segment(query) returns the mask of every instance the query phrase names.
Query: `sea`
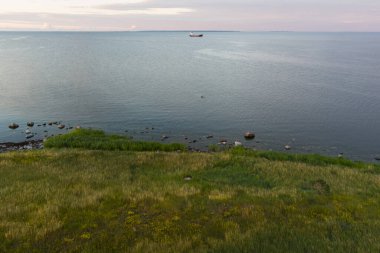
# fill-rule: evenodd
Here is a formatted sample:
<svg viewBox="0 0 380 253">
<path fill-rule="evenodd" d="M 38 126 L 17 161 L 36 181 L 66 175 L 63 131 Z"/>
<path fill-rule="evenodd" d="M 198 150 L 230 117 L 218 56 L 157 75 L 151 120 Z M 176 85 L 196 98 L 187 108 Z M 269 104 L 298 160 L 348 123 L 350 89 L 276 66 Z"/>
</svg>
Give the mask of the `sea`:
<svg viewBox="0 0 380 253">
<path fill-rule="evenodd" d="M 187 32 L 0 32 L 0 142 L 20 142 L 25 140 L 26 123 L 31 120 L 36 124 L 31 130 L 35 135 L 32 139 L 41 139 L 70 131 L 71 127 L 79 126 L 87 128 L 102 129 L 106 132 L 127 135 L 139 140 L 183 143 L 196 150 L 205 150 L 223 140 L 232 145 L 237 141 L 252 149 L 284 151 L 286 145 L 290 146 L 293 153 L 314 153 L 331 156 L 342 156 L 355 160 L 375 162 L 374 158 L 380 155 L 380 33 L 317 33 L 271 32 L 254 33 L 246 32 L 204 32 L 204 38 L 190 38 Z M 57 121 L 65 125 L 65 129 L 59 130 L 56 125 L 43 127 L 42 123 Z M 253 140 L 245 140 L 243 134 L 251 130 L 257 137 Z M 21 126 L 15 130 L 8 129 L 8 125 L 13 122 Z"/>
</svg>

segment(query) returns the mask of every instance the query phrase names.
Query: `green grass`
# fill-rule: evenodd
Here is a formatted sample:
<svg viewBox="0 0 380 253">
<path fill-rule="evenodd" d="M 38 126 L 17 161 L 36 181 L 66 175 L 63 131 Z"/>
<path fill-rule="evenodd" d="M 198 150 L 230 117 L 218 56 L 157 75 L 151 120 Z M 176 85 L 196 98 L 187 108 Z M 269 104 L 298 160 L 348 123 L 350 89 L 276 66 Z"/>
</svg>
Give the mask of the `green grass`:
<svg viewBox="0 0 380 253">
<path fill-rule="evenodd" d="M 120 151 L 108 142 L 119 138 L 89 133 L 89 138 L 97 140 L 100 144 L 89 148 L 107 150 L 84 150 L 89 145 L 83 136 L 85 132 L 73 132 L 81 136 L 64 141 L 69 136 L 62 136 L 49 140 L 51 147 L 59 147 L 51 140 L 59 140 L 61 147 L 78 147 L 82 149 L 46 149 L 41 151 L 17 152 L 0 154 L 0 252 L 320 252 L 380 252 L 380 176 L 377 165 L 352 162 L 346 160 L 316 156 L 292 155 L 269 152 L 255 152 L 240 148 L 214 154 L 182 152 L 148 152 Z M 70 145 L 71 140 L 83 144 Z M 192 181 L 183 180 L 191 175 Z"/>
<path fill-rule="evenodd" d="M 352 161 L 348 159 L 341 157 L 332 157 L 324 156 L 317 154 L 296 154 L 279 152 L 271 151 L 256 151 L 242 147 L 237 147 L 232 150 L 234 154 L 238 155 L 247 156 L 253 157 L 264 158 L 271 161 L 285 161 L 300 162 L 312 165 L 324 166 L 331 165 L 335 165 L 352 168 L 356 168 L 367 169 L 376 173 L 380 173 L 380 164 L 369 164 L 364 162 L 358 161 Z"/>
<path fill-rule="evenodd" d="M 114 135 L 107 135 L 101 130 L 81 129 L 77 129 L 67 134 L 53 137 L 52 137 L 47 140 L 44 144 L 46 148 L 78 148 L 94 150 L 111 150 L 134 151 L 164 151 L 168 152 L 173 151 L 183 151 L 187 149 L 185 145 L 173 143 L 174 144 L 163 144 L 155 142 L 149 142 L 135 141 L 126 136 Z"/>
</svg>

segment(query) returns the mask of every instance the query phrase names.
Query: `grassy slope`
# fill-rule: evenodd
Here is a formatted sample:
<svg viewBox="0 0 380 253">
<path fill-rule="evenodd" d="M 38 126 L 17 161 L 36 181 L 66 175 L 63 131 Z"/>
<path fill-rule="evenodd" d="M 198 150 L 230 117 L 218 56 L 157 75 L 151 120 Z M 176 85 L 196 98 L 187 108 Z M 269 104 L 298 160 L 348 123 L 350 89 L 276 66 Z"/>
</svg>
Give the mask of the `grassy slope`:
<svg viewBox="0 0 380 253">
<path fill-rule="evenodd" d="M 377 166 L 358 163 L 344 166 L 335 159 L 331 161 L 334 165 L 315 161 L 315 156 L 286 158 L 295 161 L 286 161 L 282 154 L 246 151 L 241 149 L 216 154 L 115 151 L 64 150 L 51 150 L 0 154 L 0 251 L 13 252 L 207 252 L 380 252 L 380 174 Z M 190 174 L 194 180 L 186 181 L 182 178 Z"/>
</svg>

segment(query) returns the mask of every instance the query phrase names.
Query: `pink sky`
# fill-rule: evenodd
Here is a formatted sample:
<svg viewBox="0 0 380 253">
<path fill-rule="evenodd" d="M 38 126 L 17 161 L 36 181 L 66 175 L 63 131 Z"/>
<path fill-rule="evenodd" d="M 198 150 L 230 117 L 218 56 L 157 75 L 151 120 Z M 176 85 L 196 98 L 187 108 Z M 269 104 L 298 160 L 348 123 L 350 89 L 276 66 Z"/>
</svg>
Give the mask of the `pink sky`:
<svg viewBox="0 0 380 253">
<path fill-rule="evenodd" d="M 202 0 L 85 0 L 0 0 L 0 30 L 39 30 L 110 31 L 149 30 L 230 30 L 253 31 L 380 31 L 380 0 Z"/>
</svg>

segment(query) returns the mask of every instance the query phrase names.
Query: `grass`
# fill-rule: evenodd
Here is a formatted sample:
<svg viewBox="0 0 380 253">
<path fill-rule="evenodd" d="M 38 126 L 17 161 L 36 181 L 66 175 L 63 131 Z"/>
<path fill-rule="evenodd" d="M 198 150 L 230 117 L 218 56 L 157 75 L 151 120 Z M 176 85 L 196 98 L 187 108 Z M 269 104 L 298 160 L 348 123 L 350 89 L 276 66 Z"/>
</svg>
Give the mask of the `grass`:
<svg viewBox="0 0 380 253">
<path fill-rule="evenodd" d="M 77 129 L 67 134 L 58 136 L 50 138 L 44 143 L 45 147 L 50 148 L 78 148 L 94 150 L 111 150 L 134 151 L 164 151 L 168 152 L 173 151 L 183 151 L 187 149 L 185 145 L 173 143 L 174 144 L 165 144 L 154 142 L 149 142 L 135 141 L 126 136 L 114 135 L 107 135 L 101 130 L 81 129 Z"/>
<path fill-rule="evenodd" d="M 83 149 L 46 149 L 41 151 L 17 152 L 0 154 L 0 252 L 380 252 L 380 176 L 376 165 L 351 162 L 323 157 L 319 162 L 316 156 L 288 155 L 270 152 L 255 152 L 239 148 L 213 154 L 182 152 L 140 152 L 119 150 L 111 151 L 106 141 L 109 137 L 99 133 L 99 137 L 89 134 L 90 138 L 96 139 L 102 145 L 90 147 L 104 150 L 85 150 L 87 144 L 83 137 L 70 139 L 84 144 L 74 146 Z M 49 140 L 51 147 L 57 147 L 67 136 L 60 136 L 57 142 Z M 191 175 L 192 181 L 183 180 Z M 72 147 L 68 142 L 62 147 Z"/>
<path fill-rule="evenodd" d="M 380 164 L 370 164 L 360 161 L 354 161 L 341 157 L 332 157 L 324 156 L 317 154 L 296 154 L 279 152 L 271 151 L 256 151 L 242 147 L 237 147 L 232 150 L 234 154 L 244 156 L 256 157 L 260 158 L 264 158 L 271 161 L 283 161 L 300 162 L 305 163 L 311 165 L 325 166 L 330 165 L 335 165 L 345 167 L 353 168 L 368 169 L 376 173 L 380 173 Z"/>
</svg>

